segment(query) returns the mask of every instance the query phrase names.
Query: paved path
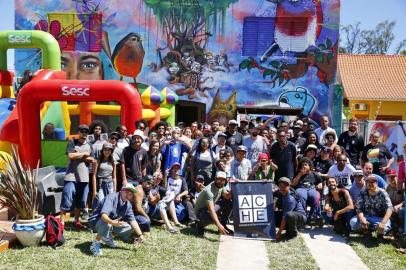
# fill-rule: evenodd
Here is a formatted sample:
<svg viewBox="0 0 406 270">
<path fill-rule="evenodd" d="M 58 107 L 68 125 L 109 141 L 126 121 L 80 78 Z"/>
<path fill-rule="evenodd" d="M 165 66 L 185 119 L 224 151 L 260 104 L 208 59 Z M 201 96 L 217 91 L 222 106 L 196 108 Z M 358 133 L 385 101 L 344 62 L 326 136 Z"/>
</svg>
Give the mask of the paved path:
<svg viewBox="0 0 406 270">
<path fill-rule="evenodd" d="M 355 252 L 346 242 L 344 238 L 334 233 L 331 228 L 324 227 L 323 229 L 310 229 L 302 232 L 302 236 L 306 244 L 321 270 L 343 270 L 347 269 L 352 270 L 363 270 L 368 268 L 362 261 Z"/>
<path fill-rule="evenodd" d="M 264 241 L 247 239 L 240 239 L 234 238 L 230 236 L 226 236 L 222 235 L 220 238 L 220 242 L 218 254 L 217 259 L 217 270 L 230 270 L 249 269 L 256 270 L 269 269 L 269 264 L 268 257 Z"/>
</svg>

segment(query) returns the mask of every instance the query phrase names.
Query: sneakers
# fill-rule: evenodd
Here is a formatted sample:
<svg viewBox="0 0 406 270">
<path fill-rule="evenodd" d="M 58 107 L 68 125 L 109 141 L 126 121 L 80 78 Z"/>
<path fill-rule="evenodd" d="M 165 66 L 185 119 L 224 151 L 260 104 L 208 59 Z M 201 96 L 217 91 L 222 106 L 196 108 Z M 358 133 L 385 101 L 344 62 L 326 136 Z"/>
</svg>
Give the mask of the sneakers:
<svg viewBox="0 0 406 270">
<path fill-rule="evenodd" d="M 102 252 L 100 242 L 96 241 L 93 241 L 90 247 L 90 250 L 94 256 L 101 256 L 102 254 Z"/>
<path fill-rule="evenodd" d="M 86 212 L 83 212 L 82 217 L 83 220 L 88 221 L 88 220 L 90 216 L 90 215 L 88 211 L 84 211 Z"/>
<path fill-rule="evenodd" d="M 73 222 L 73 227 L 77 229 L 78 230 L 84 230 L 87 228 L 78 220 L 77 220 Z"/>
<path fill-rule="evenodd" d="M 110 235 L 109 237 L 102 237 L 102 241 L 109 247 L 112 248 L 116 248 L 117 246 L 113 239 L 114 238 Z"/>
</svg>

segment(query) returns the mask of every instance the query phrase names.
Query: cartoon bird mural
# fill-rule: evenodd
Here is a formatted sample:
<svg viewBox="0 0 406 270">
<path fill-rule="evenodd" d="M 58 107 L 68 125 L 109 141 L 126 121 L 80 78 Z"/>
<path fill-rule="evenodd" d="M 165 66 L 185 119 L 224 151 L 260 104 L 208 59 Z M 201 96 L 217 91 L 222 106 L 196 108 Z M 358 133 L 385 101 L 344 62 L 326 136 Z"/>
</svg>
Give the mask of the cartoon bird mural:
<svg viewBox="0 0 406 270">
<path fill-rule="evenodd" d="M 274 33 L 274 42 L 262 56 L 261 58 L 261 62 L 265 61 L 274 53 L 279 49 L 283 52 L 287 51 L 297 53 L 302 53 L 316 48 L 316 41 L 321 32 L 323 21 L 323 14 L 321 0 L 266 0 L 276 4 L 275 26 Z"/>
<path fill-rule="evenodd" d="M 303 108 L 303 115 L 308 116 L 312 113 L 317 106 L 318 104 L 317 100 L 309 91 L 309 90 L 303 87 L 299 86 L 294 90 L 289 90 L 282 92 L 278 98 L 279 106 L 286 104 L 293 108 Z"/>
<path fill-rule="evenodd" d="M 135 33 L 130 33 L 119 41 L 117 45 L 115 46 L 112 57 L 112 62 L 116 71 L 120 74 L 120 80 L 122 80 L 123 76 L 134 78 L 134 82 L 136 82 L 136 78 L 140 72 L 142 67 L 145 53 L 142 43 L 141 36 Z"/>
</svg>

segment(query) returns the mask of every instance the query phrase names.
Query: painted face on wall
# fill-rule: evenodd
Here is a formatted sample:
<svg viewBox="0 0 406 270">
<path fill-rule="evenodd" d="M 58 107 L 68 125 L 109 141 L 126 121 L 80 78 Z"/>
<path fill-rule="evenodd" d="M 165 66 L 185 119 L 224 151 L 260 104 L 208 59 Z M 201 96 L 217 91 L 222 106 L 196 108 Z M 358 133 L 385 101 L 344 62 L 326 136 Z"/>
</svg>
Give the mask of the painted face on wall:
<svg viewBox="0 0 406 270">
<path fill-rule="evenodd" d="M 200 73 L 200 70 L 201 66 L 199 62 L 193 61 L 193 63 L 191 65 L 191 70 L 196 73 Z"/>
<path fill-rule="evenodd" d="M 61 69 L 67 73 L 67 79 L 78 80 L 98 80 L 103 79 L 103 73 L 102 62 L 100 58 L 98 53 L 88 52 L 66 52 L 62 52 L 61 59 Z"/>
<path fill-rule="evenodd" d="M 169 73 L 173 75 L 176 75 L 179 71 L 180 69 L 177 63 L 175 62 L 173 63 L 171 63 L 170 67 L 168 69 Z"/>
</svg>

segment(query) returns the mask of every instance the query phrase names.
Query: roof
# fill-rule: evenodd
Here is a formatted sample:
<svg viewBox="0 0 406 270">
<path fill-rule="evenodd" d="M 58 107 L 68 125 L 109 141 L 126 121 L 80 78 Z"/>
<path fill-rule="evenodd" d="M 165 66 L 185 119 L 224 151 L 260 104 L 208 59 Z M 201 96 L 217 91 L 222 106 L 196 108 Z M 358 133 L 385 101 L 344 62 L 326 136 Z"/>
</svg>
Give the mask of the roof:
<svg viewBox="0 0 406 270">
<path fill-rule="evenodd" d="M 339 82 L 341 83 L 344 89 L 344 95 L 347 99 L 374 100 L 401 101 L 406 101 L 406 56 L 398 55 L 365 55 L 339 54 L 338 61 Z"/>
</svg>

